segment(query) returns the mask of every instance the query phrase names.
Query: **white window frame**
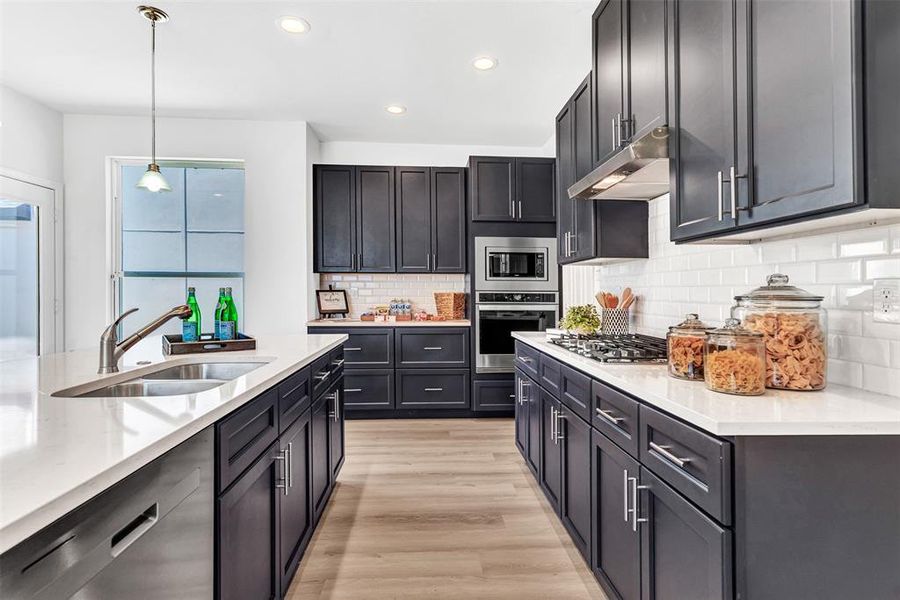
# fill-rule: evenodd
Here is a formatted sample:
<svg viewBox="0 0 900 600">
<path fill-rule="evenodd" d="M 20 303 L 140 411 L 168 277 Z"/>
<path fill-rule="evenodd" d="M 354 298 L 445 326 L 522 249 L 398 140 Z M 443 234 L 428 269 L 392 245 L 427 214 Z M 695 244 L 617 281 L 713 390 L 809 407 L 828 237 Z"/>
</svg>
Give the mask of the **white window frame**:
<svg viewBox="0 0 900 600">
<path fill-rule="evenodd" d="M 36 177 L 14 170 L 0 167 L 0 189 L 5 197 L 38 206 L 38 231 L 39 257 L 38 274 L 39 296 L 38 335 L 38 355 L 44 355 L 65 350 L 64 293 L 63 183 Z M 45 201 L 30 196 L 26 186 L 33 186 L 50 191 L 50 199 Z"/>
<path fill-rule="evenodd" d="M 120 287 L 124 274 L 122 264 L 121 240 L 122 224 L 122 184 L 120 176 L 122 166 L 147 166 L 149 157 L 107 157 L 106 173 L 108 185 L 107 196 L 107 243 L 106 252 L 107 274 L 107 284 L 106 304 L 107 322 L 111 322 L 119 316 L 124 308 L 120 306 Z M 213 168 L 238 168 L 245 169 L 245 161 L 241 159 L 230 159 L 174 158 L 162 159 L 158 158 L 157 163 L 162 167 L 175 167 L 188 168 L 192 167 Z"/>
</svg>

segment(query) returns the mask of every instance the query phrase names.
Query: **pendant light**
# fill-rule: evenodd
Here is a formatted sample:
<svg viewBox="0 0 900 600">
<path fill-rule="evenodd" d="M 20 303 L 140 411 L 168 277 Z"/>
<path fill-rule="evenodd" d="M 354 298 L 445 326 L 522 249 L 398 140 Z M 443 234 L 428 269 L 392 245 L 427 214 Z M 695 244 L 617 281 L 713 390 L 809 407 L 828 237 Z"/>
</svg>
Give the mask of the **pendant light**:
<svg viewBox="0 0 900 600">
<path fill-rule="evenodd" d="M 150 6 L 139 6 L 137 10 L 151 23 L 151 154 L 151 162 L 136 186 L 152 192 L 166 192 L 171 191 L 171 187 L 160 172 L 160 168 L 156 162 L 156 103 L 155 80 L 155 38 L 156 24 L 168 21 L 169 17 L 163 10 Z"/>
</svg>

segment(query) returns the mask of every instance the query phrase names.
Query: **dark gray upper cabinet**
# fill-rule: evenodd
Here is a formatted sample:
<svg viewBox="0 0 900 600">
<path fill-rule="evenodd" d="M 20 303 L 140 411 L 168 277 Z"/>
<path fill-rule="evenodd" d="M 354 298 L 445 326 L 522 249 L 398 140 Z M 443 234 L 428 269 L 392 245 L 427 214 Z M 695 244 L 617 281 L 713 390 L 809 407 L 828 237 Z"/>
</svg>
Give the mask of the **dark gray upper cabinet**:
<svg viewBox="0 0 900 600">
<path fill-rule="evenodd" d="M 623 28 L 625 7 L 625 0 L 603 0 L 593 14 L 593 59 L 595 116 L 594 131 L 596 150 L 596 164 L 602 163 L 618 150 L 622 136 L 622 120 L 625 116 L 625 79 L 624 75 L 625 45 Z"/>
<path fill-rule="evenodd" d="M 395 212 L 394 167 L 356 167 L 357 191 L 357 272 L 395 272 L 395 216 Z"/>
<path fill-rule="evenodd" d="M 557 215 L 558 262 L 562 265 L 576 260 L 571 255 L 571 237 L 575 228 L 575 218 L 574 213 L 575 201 L 569 198 L 567 189 L 575 182 L 574 165 L 575 167 L 572 129 L 573 113 L 570 100 L 564 106 L 556 118 L 556 146 L 557 196 L 558 200 Z"/>
<path fill-rule="evenodd" d="M 670 97 L 670 149 L 671 239 L 678 240 L 725 231 L 735 227 L 735 218 L 724 200 L 731 193 L 728 180 L 730 168 L 736 164 L 735 147 L 736 110 L 734 88 L 733 36 L 734 3 L 715 0 L 692 0 L 669 3 L 669 65 L 673 91 Z"/>
<path fill-rule="evenodd" d="M 628 51 L 625 62 L 626 83 L 625 92 L 628 115 L 627 127 L 623 134 L 626 140 L 636 140 L 653 128 L 668 124 L 666 72 L 666 0 L 628 0 L 625 27 Z"/>
<path fill-rule="evenodd" d="M 397 272 L 423 272 L 462 273 L 466 272 L 465 250 L 466 246 L 465 227 L 465 168 L 397 167 Z"/>
<path fill-rule="evenodd" d="M 471 217 L 473 221 L 499 221 L 554 222 L 556 218 L 555 205 L 555 172 L 554 159 L 472 156 L 469 160 L 469 183 L 472 208 Z"/>
<path fill-rule="evenodd" d="M 317 165 L 314 170 L 315 202 L 315 271 L 320 272 L 350 272 L 355 269 L 356 251 L 356 191 L 354 167 L 338 165 Z"/>
</svg>

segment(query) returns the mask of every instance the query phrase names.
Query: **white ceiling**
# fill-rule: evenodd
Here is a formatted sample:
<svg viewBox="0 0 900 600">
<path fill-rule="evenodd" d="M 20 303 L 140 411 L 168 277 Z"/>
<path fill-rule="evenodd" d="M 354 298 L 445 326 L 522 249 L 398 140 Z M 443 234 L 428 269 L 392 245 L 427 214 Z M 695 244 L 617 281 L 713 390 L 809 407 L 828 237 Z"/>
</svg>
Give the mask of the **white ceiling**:
<svg viewBox="0 0 900 600">
<path fill-rule="evenodd" d="M 275 2 L 233 1 L 178 2 L 160 0 L 156 5 L 170 13 L 171 21 L 157 27 L 158 114 L 170 116 L 309 121 L 324 141 L 341 140 L 453 144 L 542 145 L 552 133 L 554 115 L 590 68 L 590 15 L 597 1 L 385 1 Z M 65 113 L 146 114 L 149 97 L 149 24 L 134 10 L 139 1 L 49 2 L 33 0 L 0 3 L 0 81 Z M 283 33 L 276 23 L 281 15 L 298 15 L 310 21 L 312 31 L 300 36 Z M 470 61 L 482 53 L 499 58 L 498 69 L 478 73 Z M 408 113 L 396 118 L 383 109 L 393 102 L 408 106 Z"/>
</svg>

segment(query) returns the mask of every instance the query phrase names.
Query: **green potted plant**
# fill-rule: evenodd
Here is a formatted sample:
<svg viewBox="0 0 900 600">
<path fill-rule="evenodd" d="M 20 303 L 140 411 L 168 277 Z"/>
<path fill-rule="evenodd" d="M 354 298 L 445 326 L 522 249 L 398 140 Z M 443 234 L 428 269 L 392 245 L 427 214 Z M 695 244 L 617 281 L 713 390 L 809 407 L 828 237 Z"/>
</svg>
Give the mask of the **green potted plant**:
<svg viewBox="0 0 900 600">
<path fill-rule="evenodd" d="M 565 315 L 558 325 L 563 328 L 573 333 L 584 335 L 594 334 L 601 324 L 600 317 L 593 305 L 576 305 L 568 308 Z"/>
</svg>

